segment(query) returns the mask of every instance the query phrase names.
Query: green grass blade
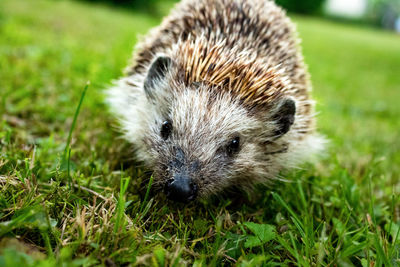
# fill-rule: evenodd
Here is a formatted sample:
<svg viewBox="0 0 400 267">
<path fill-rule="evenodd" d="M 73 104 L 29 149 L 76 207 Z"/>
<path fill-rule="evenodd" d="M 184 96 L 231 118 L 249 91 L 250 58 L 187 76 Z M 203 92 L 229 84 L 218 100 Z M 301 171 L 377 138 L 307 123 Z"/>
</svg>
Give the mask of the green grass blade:
<svg viewBox="0 0 400 267">
<path fill-rule="evenodd" d="M 89 81 L 85 86 L 83 90 L 77 107 L 75 111 L 74 117 L 70 128 L 68 136 L 66 145 L 64 150 L 63 159 L 64 160 L 65 160 L 68 152 L 69 147 L 70 149 L 70 145 L 72 138 L 72 134 L 76 124 L 79 113 L 88 88 L 90 84 Z"/>
</svg>

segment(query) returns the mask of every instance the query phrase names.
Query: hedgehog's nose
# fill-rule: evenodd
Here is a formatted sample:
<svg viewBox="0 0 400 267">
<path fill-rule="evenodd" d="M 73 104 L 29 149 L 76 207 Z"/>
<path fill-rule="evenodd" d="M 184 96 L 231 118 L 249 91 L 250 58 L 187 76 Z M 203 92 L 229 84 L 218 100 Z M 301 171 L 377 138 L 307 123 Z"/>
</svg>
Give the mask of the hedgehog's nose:
<svg viewBox="0 0 400 267">
<path fill-rule="evenodd" d="M 172 179 L 171 179 L 166 183 L 165 188 L 165 193 L 168 198 L 175 201 L 186 203 L 191 201 L 195 199 L 196 198 L 198 189 L 196 184 L 192 182 L 192 180 L 188 177 L 184 175 L 177 175 Z"/>
</svg>

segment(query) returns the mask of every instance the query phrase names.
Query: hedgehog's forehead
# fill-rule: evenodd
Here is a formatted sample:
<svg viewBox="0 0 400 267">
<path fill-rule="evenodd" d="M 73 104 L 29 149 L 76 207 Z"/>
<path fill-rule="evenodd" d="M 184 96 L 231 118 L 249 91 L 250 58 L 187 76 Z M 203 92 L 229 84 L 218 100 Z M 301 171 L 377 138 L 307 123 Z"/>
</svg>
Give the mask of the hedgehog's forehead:
<svg viewBox="0 0 400 267">
<path fill-rule="evenodd" d="M 257 121 L 251 116 L 246 108 L 240 105 L 239 101 L 233 99 L 229 94 L 216 92 L 205 88 L 198 88 L 196 89 L 183 90 L 176 95 L 172 104 L 171 114 L 176 128 L 179 133 L 188 137 L 191 136 L 195 138 L 225 138 L 237 134 L 243 134 L 257 127 Z"/>
</svg>

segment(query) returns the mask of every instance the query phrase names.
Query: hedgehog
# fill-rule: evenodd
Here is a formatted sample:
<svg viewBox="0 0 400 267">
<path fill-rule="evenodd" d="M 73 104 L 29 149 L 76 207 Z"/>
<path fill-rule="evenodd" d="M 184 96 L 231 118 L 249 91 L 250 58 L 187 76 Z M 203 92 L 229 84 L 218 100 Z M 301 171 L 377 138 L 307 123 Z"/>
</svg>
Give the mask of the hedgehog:
<svg viewBox="0 0 400 267">
<path fill-rule="evenodd" d="M 281 173 L 304 162 L 323 148 L 324 140 L 316 131 L 314 102 L 310 97 L 311 85 L 308 73 L 302 56 L 298 37 L 294 26 L 283 10 L 272 1 L 264 0 L 183 0 L 175 6 L 158 27 L 154 28 L 137 44 L 132 61 L 123 75 L 107 93 L 107 101 L 118 119 L 124 138 L 134 146 L 135 155 L 152 171 L 154 187 L 165 193 L 168 199 L 186 203 L 221 193 L 234 186 L 249 192 L 258 184 L 266 184 L 281 177 Z"/>
</svg>

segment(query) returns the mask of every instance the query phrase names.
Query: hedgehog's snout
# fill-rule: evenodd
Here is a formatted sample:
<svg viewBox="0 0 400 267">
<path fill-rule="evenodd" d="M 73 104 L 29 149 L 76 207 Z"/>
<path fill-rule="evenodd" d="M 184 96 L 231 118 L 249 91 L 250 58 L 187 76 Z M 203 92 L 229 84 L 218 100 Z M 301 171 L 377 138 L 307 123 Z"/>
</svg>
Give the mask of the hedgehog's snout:
<svg viewBox="0 0 400 267">
<path fill-rule="evenodd" d="M 187 203 L 195 199 L 197 195 L 198 188 L 196 184 L 190 178 L 185 175 L 177 175 L 173 178 L 166 182 L 165 187 L 165 193 L 168 198 L 172 200 L 180 202 Z"/>
<path fill-rule="evenodd" d="M 193 175 L 198 171 L 199 167 L 198 161 L 191 162 L 187 160 L 186 156 L 183 150 L 179 147 L 175 147 L 175 155 L 174 159 L 169 163 L 170 171 L 171 178 L 166 182 L 164 187 L 164 191 L 167 197 L 172 200 L 185 203 L 192 201 L 196 198 L 198 192 L 198 188 L 197 184 L 193 181 Z"/>
</svg>

